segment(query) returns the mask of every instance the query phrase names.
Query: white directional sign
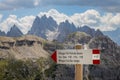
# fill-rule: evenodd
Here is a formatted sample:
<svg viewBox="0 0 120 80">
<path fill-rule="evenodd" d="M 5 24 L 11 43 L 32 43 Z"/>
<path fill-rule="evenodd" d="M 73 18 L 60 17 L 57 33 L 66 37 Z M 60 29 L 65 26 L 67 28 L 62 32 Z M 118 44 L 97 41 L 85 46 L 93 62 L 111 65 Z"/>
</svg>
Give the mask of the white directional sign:
<svg viewBox="0 0 120 80">
<path fill-rule="evenodd" d="M 67 50 L 56 50 L 51 56 L 53 60 L 59 64 L 100 64 L 100 51 L 97 49 L 89 49 L 85 50 L 83 49 L 78 50 L 76 49 L 69 49 Z"/>
</svg>

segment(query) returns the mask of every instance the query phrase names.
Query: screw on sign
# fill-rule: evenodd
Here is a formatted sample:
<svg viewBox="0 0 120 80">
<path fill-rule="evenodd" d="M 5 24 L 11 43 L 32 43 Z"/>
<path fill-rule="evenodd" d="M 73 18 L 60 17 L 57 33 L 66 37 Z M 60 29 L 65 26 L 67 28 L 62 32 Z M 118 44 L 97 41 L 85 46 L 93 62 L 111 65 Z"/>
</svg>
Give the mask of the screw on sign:
<svg viewBox="0 0 120 80">
<path fill-rule="evenodd" d="M 56 50 L 51 56 L 52 59 L 58 64 L 71 64 L 75 65 L 75 80 L 82 80 L 82 76 L 83 72 L 82 70 L 83 66 L 81 65 L 86 64 L 100 64 L 100 50 L 96 49 L 82 49 L 84 48 L 80 45 L 76 45 L 75 48 L 76 49 L 70 49 L 60 50 Z"/>
</svg>

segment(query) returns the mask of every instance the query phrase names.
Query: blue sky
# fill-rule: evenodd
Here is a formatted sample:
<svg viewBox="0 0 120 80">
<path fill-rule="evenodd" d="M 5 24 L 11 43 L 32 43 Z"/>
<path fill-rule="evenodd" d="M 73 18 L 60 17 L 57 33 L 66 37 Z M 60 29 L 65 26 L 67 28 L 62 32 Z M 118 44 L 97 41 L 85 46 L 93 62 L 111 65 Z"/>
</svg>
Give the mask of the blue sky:
<svg viewBox="0 0 120 80">
<path fill-rule="evenodd" d="M 107 31 L 114 30 L 120 27 L 120 18 L 119 20 L 120 14 L 120 1 L 118 0 L 114 1 L 116 0 L 0 0 L 0 30 L 7 32 L 11 28 L 13 24 L 15 24 L 20 28 L 23 33 L 27 33 L 27 32 L 31 27 L 33 20 L 34 22 L 35 16 L 41 16 L 44 14 L 46 14 L 48 16 L 52 16 L 58 23 L 63 21 L 67 19 L 71 22 L 72 22 L 77 26 L 88 25 L 93 28 L 102 30 L 103 31 Z"/>
<path fill-rule="evenodd" d="M 54 6 L 49 6 L 45 7 L 45 6 L 33 8 L 23 8 L 25 9 L 22 8 L 14 10 L 1 10 L 0 13 L 3 14 L 4 14 L 3 19 L 7 18 L 9 15 L 14 14 L 12 15 L 17 15 L 18 17 L 22 17 L 28 15 L 36 15 L 40 12 L 50 11 L 48 10 L 52 9 L 56 9 L 58 11 L 67 15 L 73 15 L 75 13 L 81 13 L 89 9 L 94 9 L 98 10 L 98 9 L 93 7 L 89 7 L 75 6 L 64 6 L 66 5 L 60 6 L 56 6 L 52 5 Z M 99 11 L 101 11 L 100 8 Z"/>
<path fill-rule="evenodd" d="M 54 9 L 52 8 L 59 10 L 57 11 L 62 12 L 68 15 L 70 15 L 76 13 L 83 12 L 88 9 L 96 9 L 103 12 L 109 11 L 107 12 L 119 12 L 120 2 L 119 0 L 115 1 L 116 0 L 0 0 L 0 13 L 4 14 L 4 17 L 6 17 L 11 14 L 13 14 L 17 15 L 21 17 L 21 16 L 30 15 L 36 15 L 41 11 L 48 11 L 50 9 Z"/>
</svg>

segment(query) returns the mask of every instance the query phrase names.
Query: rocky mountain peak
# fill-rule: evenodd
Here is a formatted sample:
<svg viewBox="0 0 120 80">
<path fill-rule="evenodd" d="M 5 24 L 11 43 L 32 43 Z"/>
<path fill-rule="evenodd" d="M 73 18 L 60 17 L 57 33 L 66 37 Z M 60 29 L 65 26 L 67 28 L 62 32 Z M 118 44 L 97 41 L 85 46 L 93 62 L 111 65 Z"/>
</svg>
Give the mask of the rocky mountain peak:
<svg viewBox="0 0 120 80">
<path fill-rule="evenodd" d="M 40 20 L 39 16 L 36 16 L 35 20 L 33 21 L 39 21 Z"/>
<path fill-rule="evenodd" d="M 7 32 L 7 36 L 12 37 L 18 37 L 23 35 L 23 34 L 18 27 L 14 24 L 13 27 L 11 27 L 10 31 Z"/>
<path fill-rule="evenodd" d="M 14 24 L 12 28 L 11 26 L 11 30 L 19 30 L 17 26 Z"/>
<path fill-rule="evenodd" d="M 76 26 L 72 23 L 71 23 L 67 20 L 64 21 L 66 22 L 61 22 L 59 26 L 72 27 L 70 26 L 74 27 Z"/>
<path fill-rule="evenodd" d="M 95 33 L 95 36 L 103 36 L 103 34 L 98 28 Z"/>
<path fill-rule="evenodd" d="M 47 18 L 45 14 L 44 16 L 43 16 L 40 18 L 37 16 L 34 21 L 30 31 L 29 30 L 28 34 L 35 35 L 41 37 L 45 39 L 47 39 L 47 37 L 46 33 L 48 33 L 48 31 L 55 31 L 55 30 L 57 27 L 58 26 L 55 20 L 51 17 L 49 17 Z"/>
<path fill-rule="evenodd" d="M 40 18 L 43 19 L 47 19 L 47 17 L 48 16 L 44 15 Z"/>
<path fill-rule="evenodd" d="M 68 34 L 78 31 L 77 30 L 74 24 L 69 22 L 67 19 L 65 22 L 61 22 L 59 25 L 58 30 L 59 34 L 57 38 L 57 40 L 61 42 L 65 40 L 64 39 L 68 36 Z"/>
<path fill-rule="evenodd" d="M 0 36 L 6 36 L 5 32 L 0 30 Z"/>
<path fill-rule="evenodd" d="M 68 20 L 65 20 L 65 24 L 66 23 L 70 24 Z"/>
</svg>

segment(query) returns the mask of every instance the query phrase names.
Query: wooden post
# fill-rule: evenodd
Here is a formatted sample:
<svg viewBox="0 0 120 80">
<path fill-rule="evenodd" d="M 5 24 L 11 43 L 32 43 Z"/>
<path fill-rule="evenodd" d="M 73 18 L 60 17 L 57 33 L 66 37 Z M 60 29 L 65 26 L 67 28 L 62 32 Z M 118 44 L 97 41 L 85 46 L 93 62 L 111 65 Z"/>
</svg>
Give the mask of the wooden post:
<svg viewBox="0 0 120 80">
<path fill-rule="evenodd" d="M 75 80 L 83 80 L 83 65 L 81 64 L 76 64 L 75 67 Z M 75 46 L 75 49 L 82 49 L 84 47 L 80 44 L 79 44 Z"/>
</svg>

